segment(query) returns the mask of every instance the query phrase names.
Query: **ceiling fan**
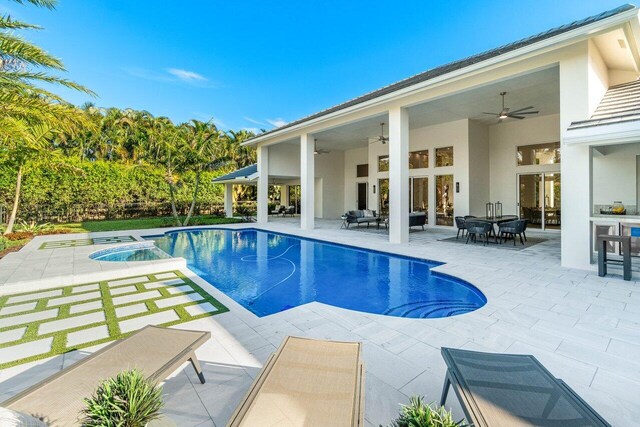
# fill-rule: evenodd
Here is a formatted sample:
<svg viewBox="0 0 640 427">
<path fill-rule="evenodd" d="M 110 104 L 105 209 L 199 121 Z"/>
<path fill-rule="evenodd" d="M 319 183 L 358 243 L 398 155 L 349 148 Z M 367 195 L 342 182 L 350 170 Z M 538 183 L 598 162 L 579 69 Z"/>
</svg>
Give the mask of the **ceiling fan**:
<svg viewBox="0 0 640 427">
<path fill-rule="evenodd" d="M 329 150 L 319 149 L 317 147 L 317 139 L 314 139 L 314 154 L 316 155 L 327 154 L 331 152 Z"/>
<path fill-rule="evenodd" d="M 375 143 L 380 142 L 383 144 L 385 144 L 389 141 L 389 137 L 385 137 L 384 134 L 384 123 L 380 123 L 381 129 L 381 134 L 375 140 L 368 142 L 371 144 Z"/>
<path fill-rule="evenodd" d="M 525 119 L 524 115 L 533 114 L 538 114 L 540 111 L 526 111 L 535 108 L 530 106 L 511 111 L 510 108 L 505 108 L 505 96 L 507 92 L 500 92 L 502 99 L 502 109 L 500 113 L 483 112 L 483 114 L 487 114 L 497 116 L 500 123 L 504 119 L 510 118 L 521 119 Z"/>
</svg>

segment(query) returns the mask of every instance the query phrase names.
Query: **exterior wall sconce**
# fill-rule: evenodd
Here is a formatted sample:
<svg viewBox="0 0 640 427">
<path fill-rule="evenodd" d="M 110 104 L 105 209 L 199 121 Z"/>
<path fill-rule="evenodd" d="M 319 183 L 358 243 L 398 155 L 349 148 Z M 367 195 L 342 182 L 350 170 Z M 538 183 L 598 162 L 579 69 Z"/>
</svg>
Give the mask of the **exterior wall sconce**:
<svg viewBox="0 0 640 427">
<path fill-rule="evenodd" d="M 376 194 L 376 186 L 374 183 L 373 188 L 373 194 Z"/>
<path fill-rule="evenodd" d="M 502 203 L 498 201 L 495 204 L 495 214 L 496 218 L 502 218 L 503 215 L 502 210 Z"/>
<path fill-rule="evenodd" d="M 490 202 L 488 203 L 486 203 L 486 217 L 489 218 L 493 218 L 494 216 L 494 204 Z"/>
</svg>

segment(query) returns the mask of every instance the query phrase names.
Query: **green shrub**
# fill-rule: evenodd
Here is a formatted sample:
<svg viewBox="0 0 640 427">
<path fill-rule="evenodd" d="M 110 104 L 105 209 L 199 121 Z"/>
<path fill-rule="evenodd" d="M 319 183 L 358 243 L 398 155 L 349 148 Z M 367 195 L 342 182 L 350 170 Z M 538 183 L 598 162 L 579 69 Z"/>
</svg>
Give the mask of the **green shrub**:
<svg viewBox="0 0 640 427">
<path fill-rule="evenodd" d="M 434 409 L 429 405 L 424 402 L 423 397 L 419 396 L 411 396 L 408 405 L 401 405 L 400 413 L 398 418 L 392 422 L 391 427 L 462 427 L 467 425 L 462 420 L 457 422 L 453 420 L 451 412 L 442 407 Z"/>
<path fill-rule="evenodd" d="M 140 371 L 134 369 L 121 372 L 114 378 L 105 380 L 98 388 L 92 397 L 84 400 L 86 406 L 82 413 L 82 425 L 89 427 L 143 427 L 153 420 L 159 418 L 160 412 L 163 405 L 161 387 L 147 380 Z"/>
<path fill-rule="evenodd" d="M 3 236 L 0 235 L 0 252 L 1 252 L 7 248 L 8 244 L 8 239 L 7 239 Z"/>
<path fill-rule="evenodd" d="M 39 224 L 34 221 L 26 222 L 28 221 L 21 221 L 15 228 L 16 231 L 21 232 L 25 232 L 35 234 L 42 234 L 50 231 L 54 229 L 53 225 L 49 223 L 45 223 Z"/>
</svg>

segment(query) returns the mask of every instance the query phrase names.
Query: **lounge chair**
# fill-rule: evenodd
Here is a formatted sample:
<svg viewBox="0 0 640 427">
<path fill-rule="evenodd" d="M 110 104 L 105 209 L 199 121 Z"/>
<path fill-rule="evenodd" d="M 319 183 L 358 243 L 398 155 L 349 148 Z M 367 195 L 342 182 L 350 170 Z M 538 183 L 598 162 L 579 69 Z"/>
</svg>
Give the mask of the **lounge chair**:
<svg viewBox="0 0 640 427">
<path fill-rule="evenodd" d="M 358 228 L 362 224 L 367 224 L 367 229 L 371 223 L 379 223 L 380 219 L 375 210 L 351 210 L 346 215 L 347 229 L 350 224 L 357 224 Z"/>
<path fill-rule="evenodd" d="M 78 417 L 84 406 L 83 399 L 91 396 L 101 381 L 114 376 L 123 370 L 135 368 L 140 369 L 146 377 L 156 382 L 163 381 L 186 361 L 190 361 L 202 383 L 205 379 L 194 351 L 210 338 L 212 333 L 208 332 L 163 328 L 149 325 L 126 338 L 114 342 L 89 356 L 5 401 L 0 406 L 41 418 L 51 427 L 79 425 Z"/>
<path fill-rule="evenodd" d="M 441 351 L 448 368 L 444 384 L 440 405 L 445 404 L 449 387 L 453 388 L 460 402 L 468 422 L 475 427 L 548 426 L 611 426 L 601 416 L 582 399 L 563 381 L 554 377 L 536 358 L 530 355 L 521 355 L 477 352 L 443 347 Z"/>
<path fill-rule="evenodd" d="M 282 212 L 282 216 L 284 217 L 288 215 L 292 216 L 293 218 L 294 214 L 295 216 L 296 210 L 295 206 L 287 206 Z"/>
<path fill-rule="evenodd" d="M 287 337 L 279 348 L 269 359 L 226 426 L 260 426 L 264 425 L 311 426 L 364 426 L 364 367 L 360 359 L 361 351 L 361 343 L 316 340 L 293 337 Z"/>
</svg>

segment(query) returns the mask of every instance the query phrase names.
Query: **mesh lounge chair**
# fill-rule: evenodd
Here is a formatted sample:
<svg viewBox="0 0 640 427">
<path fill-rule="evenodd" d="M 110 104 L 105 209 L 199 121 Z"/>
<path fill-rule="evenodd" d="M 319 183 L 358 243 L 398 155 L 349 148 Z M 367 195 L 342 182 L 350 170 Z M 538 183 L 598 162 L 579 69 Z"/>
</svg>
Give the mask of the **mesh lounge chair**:
<svg viewBox="0 0 640 427">
<path fill-rule="evenodd" d="M 79 425 L 78 416 L 84 406 L 83 399 L 91 396 L 101 381 L 114 376 L 123 370 L 135 368 L 140 369 L 150 380 L 158 382 L 164 380 L 189 359 L 203 384 L 205 380 L 194 351 L 210 338 L 210 332 L 194 331 L 147 326 L 128 337 L 113 343 L 0 404 L 4 407 L 44 419 L 51 427 Z"/>
<path fill-rule="evenodd" d="M 282 425 L 291 426 L 364 426 L 364 367 L 360 359 L 361 343 L 316 340 L 292 337 L 287 337 L 277 351 L 270 357 L 245 397 L 226 426 L 264 426 Z"/>
<path fill-rule="evenodd" d="M 554 377 L 536 358 L 530 355 L 520 355 L 476 352 L 442 347 L 441 353 L 448 367 L 440 404 L 445 405 L 449 387 L 453 388 L 461 404 L 468 422 L 475 427 L 489 427 L 542 426 L 550 427 L 571 426 L 611 426 L 600 415 L 583 400 L 563 381 Z"/>
</svg>

